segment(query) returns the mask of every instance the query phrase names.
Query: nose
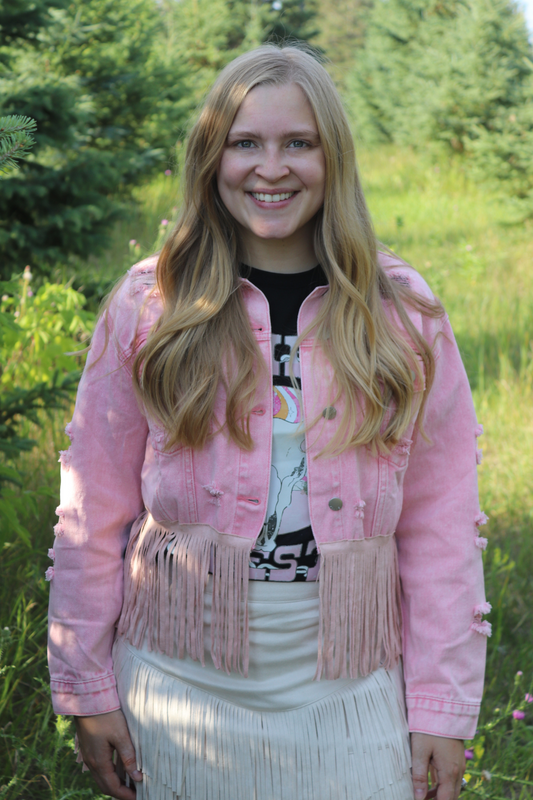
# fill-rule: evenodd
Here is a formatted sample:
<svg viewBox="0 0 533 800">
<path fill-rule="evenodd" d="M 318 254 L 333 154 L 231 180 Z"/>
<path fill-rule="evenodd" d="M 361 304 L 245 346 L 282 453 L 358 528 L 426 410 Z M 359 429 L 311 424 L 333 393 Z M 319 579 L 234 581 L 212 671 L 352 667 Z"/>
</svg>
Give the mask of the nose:
<svg viewBox="0 0 533 800">
<path fill-rule="evenodd" d="M 290 173 L 290 168 L 285 162 L 285 154 L 276 147 L 266 148 L 262 153 L 263 157 L 257 165 L 255 169 L 255 174 L 272 184 L 279 182 L 282 178 L 287 177 Z"/>
</svg>

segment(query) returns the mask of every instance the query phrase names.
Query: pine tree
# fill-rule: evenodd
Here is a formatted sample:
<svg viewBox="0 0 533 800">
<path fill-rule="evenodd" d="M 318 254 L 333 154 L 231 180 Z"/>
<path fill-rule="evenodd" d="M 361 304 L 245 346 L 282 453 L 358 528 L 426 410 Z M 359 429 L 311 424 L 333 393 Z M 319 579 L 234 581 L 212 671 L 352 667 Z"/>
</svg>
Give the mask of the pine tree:
<svg viewBox="0 0 533 800">
<path fill-rule="evenodd" d="M 129 188 L 166 159 L 188 111 L 179 62 L 168 57 L 164 19 L 153 0 L 72 0 L 67 6 L 56 0 L 51 8 L 41 0 L 13 0 L 0 6 L 0 113 L 30 116 L 37 121 L 36 147 L 19 171 L 0 183 L 0 276 L 9 277 L 29 261 L 36 271 L 45 272 L 55 260 L 64 262 L 70 254 L 86 255 L 105 246 L 107 230 L 122 210 Z"/>
<path fill-rule="evenodd" d="M 463 152 L 477 138 L 481 129 L 489 131 L 495 115 L 503 108 L 519 105 L 529 68 L 525 60 L 531 55 L 524 19 L 510 0 L 379 0 L 370 11 L 364 49 L 350 83 L 353 104 L 361 132 L 369 140 L 392 140 L 400 143 L 423 144 L 432 141 L 444 141 L 454 149 Z"/>
<path fill-rule="evenodd" d="M 267 41 L 313 41 L 318 32 L 315 24 L 317 13 L 317 0 L 275 0 L 271 3 L 260 0 L 180 0 L 179 4 L 170 2 L 173 9 L 173 30 L 172 41 L 176 58 L 183 58 L 187 68 L 187 84 L 195 101 L 191 108 L 198 104 L 213 82 L 218 72 L 236 56 Z"/>
<path fill-rule="evenodd" d="M 319 0 L 317 17 L 319 21 L 320 31 L 312 43 L 322 49 L 329 60 L 328 70 L 341 90 L 344 91 L 347 75 L 356 68 L 358 54 L 363 45 L 365 28 L 364 23 L 370 0 Z"/>
<path fill-rule="evenodd" d="M 6 173 L 18 166 L 18 161 L 28 155 L 35 142 L 32 135 L 36 129 L 36 125 L 35 121 L 27 117 L 15 116 L 0 117 L 0 173 Z"/>
</svg>

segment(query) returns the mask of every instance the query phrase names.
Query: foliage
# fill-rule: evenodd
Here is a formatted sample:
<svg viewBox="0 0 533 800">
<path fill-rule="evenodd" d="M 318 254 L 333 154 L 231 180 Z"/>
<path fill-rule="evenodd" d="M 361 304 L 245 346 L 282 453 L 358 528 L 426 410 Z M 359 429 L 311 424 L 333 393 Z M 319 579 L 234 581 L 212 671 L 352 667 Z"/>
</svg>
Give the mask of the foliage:
<svg viewBox="0 0 533 800">
<path fill-rule="evenodd" d="M 0 172 L 7 172 L 17 166 L 17 161 L 26 157 L 34 144 L 34 140 L 32 134 L 36 129 L 36 122 L 28 117 L 14 116 L 7 117 L 0 117 Z"/>
<path fill-rule="evenodd" d="M 511 0 L 378 0 L 368 14 L 364 45 L 348 81 L 350 101 L 359 135 L 368 142 L 386 141 L 435 148 L 439 143 L 465 155 L 476 180 L 490 181 L 506 194 L 516 199 L 516 207 L 526 214 L 533 212 L 533 52 L 522 12 Z"/>
<path fill-rule="evenodd" d="M 532 53 L 523 16 L 509 0 L 381 0 L 374 4 L 369 15 L 363 52 L 352 80 L 353 98 L 369 136 L 383 138 L 404 144 L 422 144 L 435 139 L 445 141 L 458 151 L 463 151 L 478 128 L 490 129 L 495 112 L 518 104 L 523 96 L 523 84 L 531 70 L 526 60 Z"/>
<path fill-rule="evenodd" d="M 44 283 L 34 295 L 30 288 L 31 274 L 27 268 L 20 281 L 1 285 L 4 292 L 0 305 L 0 468 L 0 515 L 2 519 L 0 534 L 0 547 L 17 535 L 30 548 L 30 536 L 22 520 L 29 508 L 37 514 L 39 496 L 48 492 L 44 487 L 16 489 L 24 486 L 24 478 L 16 466 L 16 460 L 20 454 L 31 450 L 37 442 L 25 433 L 24 426 L 29 422 L 38 426 L 46 415 L 50 417 L 68 401 L 79 380 L 79 371 L 70 351 L 79 349 L 81 340 L 89 335 L 94 317 L 83 309 L 84 297 L 70 287 Z"/>
<path fill-rule="evenodd" d="M 163 12 L 152 0 L 104 0 L 55 0 L 51 6 L 44 0 L 19 0 L 0 9 L 0 113 L 30 115 L 38 124 L 35 149 L 18 173 L 0 183 L 0 277 L 9 278 L 29 261 L 35 269 L 46 273 L 54 261 L 66 261 L 70 253 L 84 255 L 101 250 L 107 240 L 107 231 L 124 209 L 122 200 L 127 197 L 132 186 L 166 160 L 187 112 L 183 102 L 182 62 L 170 56 Z"/>
<path fill-rule="evenodd" d="M 44 282 L 34 294 L 30 288 L 31 273 L 26 269 L 22 278 L 16 285 L 17 294 L 5 295 L 0 304 L 0 312 L 12 314 L 13 323 L 4 331 L 0 348 L 0 361 L 2 365 L 0 376 L 0 387 L 17 385 L 29 388 L 40 382 L 49 382 L 56 372 L 67 372 L 72 369 L 72 351 L 80 349 L 80 342 L 88 338 L 92 329 L 93 315 L 84 311 L 85 297 L 69 286 Z"/>
<path fill-rule="evenodd" d="M 344 92 L 347 76 L 357 69 L 359 53 L 364 43 L 365 29 L 365 20 L 372 0 L 319 0 L 318 13 L 317 17 L 320 30 L 313 40 L 313 44 L 323 50 L 325 54 L 330 60 L 326 67 L 340 88 Z"/>
<path fill-rule="evenodd" d="M 314 26 L 317 10 L 317 0 L 284 0 L 280 2 L 264 2 L 257 0 L 185 0 L 177 3 L 170 1 L 170 13 L 172 17 L 172 44 L 175 57 L 183 58 L 187 67 L 187 85 L 196 104 L 200 102 L 220 70 L 239 54 L 270 40 L 277 41 L 291 39 L 310 41 L 316 36 L 317 30 Z"/>
</svg>

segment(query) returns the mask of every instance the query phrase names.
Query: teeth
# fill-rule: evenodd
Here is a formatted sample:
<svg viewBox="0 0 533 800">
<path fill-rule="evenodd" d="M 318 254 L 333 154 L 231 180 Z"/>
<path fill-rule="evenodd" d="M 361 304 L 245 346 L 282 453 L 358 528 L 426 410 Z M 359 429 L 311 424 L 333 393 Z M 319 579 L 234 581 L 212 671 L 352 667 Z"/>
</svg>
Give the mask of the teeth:
<svg viewBox="0 0 533 800">
<path fill-rule="evenodd" d="M 288 199 L 293 196 L 296 192 L 289 192 L 271 195 L 271 194 L 260 193 L 252 192 L 253 197 L 259 201 L 268 202 L 279 202 Z"/>
</svg>

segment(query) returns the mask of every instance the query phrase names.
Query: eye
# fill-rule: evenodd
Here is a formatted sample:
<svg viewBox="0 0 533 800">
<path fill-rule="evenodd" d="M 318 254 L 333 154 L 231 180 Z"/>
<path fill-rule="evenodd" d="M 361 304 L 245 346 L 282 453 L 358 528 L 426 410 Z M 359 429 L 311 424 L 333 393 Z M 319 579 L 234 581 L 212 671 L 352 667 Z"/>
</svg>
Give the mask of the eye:
<svg viewBox="0 0 533 800">
<path fill-rule="evenodd" d="M 297 149 L 302 149 L 308 147 L 308 142 L 306 142 L 302 140 L 294 140 L 288 145 Z"/>
<path fill-rule="evenodd" d="M 242 140 L 235 143 L 235 146 L 242 149 L 250 149 L 254 146 L 254 142 L 251 140 Z"/>
</svg>

